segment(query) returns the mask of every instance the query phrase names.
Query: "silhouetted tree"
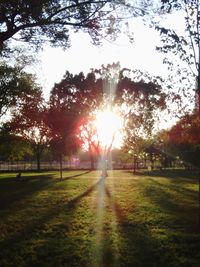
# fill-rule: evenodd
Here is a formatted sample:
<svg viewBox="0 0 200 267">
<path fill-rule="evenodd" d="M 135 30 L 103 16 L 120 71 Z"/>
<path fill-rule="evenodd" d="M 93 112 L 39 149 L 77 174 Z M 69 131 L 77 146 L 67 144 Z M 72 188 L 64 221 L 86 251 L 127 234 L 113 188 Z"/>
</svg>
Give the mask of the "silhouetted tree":
<svg viewBox="0 0 200 267">
<path fill-rule="evenodd" d="M 0 160 L 3 161 L 22 160 L 27 156 L 32 156 L 32 150 L 28 142 L 25 140 L 20 136 L 12 134 L 8 128 L 4 125 L 5 126 L 1 127 L 0 136 Z"/>
<path fill-rule="evenodd" d="M 162 18 L 156 25 L 156 29 L 160 32 L 161 38 L 161 45 L 157 47 L 157 50 L 165 54 L 166 56 L 163 63 L 168 63 L 169 68 L 174 72 L 177 68 L 176 78 L 177 76 L 179 82 L 182 86 L 181 91 L 185 92 L 183 94 L 189 96 L 187 91 L 192 89 L 196 91 L 196 107 L 200 115 L 200 15 L 199 17 L 200 9 L 200 4 L 199 0 L 161 0 L 161 10 Z M 169 25 L 166 21 L 169 20 L 175 16 L 175 15 L 180 18 L 182 24 L 170 26 Z M 190 76 L 190 81 L 186 88 L 184 81 L 188 79 Z M 165 14 L 166 22 L 163 18 Z M 193 84 L 190 83 L 193 79 Z"/>
<path fill-rule="evenodd" d="M 41 156 L 44 150 L 49 142 L 49 136 L 48 134 L 49 130 L 46 124 L 46 109 L 43 102 L 42 93 L 39 89 L 33 94 L 25 97 L 23 102 L 19 108 L 15 108 L 12 113 L 12 119 L 8 124 L 11 132 L 15 134 L 20 136 L 29 143 L 32 149 L 37 161 L 37 170 L 40 171 L 40 166 Z"/>
<path fill-rule="evenodd" d="M 78 31 L 80 30 L 87 31 L 91 36 L 94 42 L 98 43 L 101 37 L 112 34 L 112 36 L 119 31 L 121 22 L 126 15 L 128 9 L 130 10 L 132 16 L 139 16 L 144 15 L 146 6 L 142 0 L 138 5 L 136 2 L 132 8 L 130 1 L 120 0 L 122 1 L 112 0 L 94 0 L 82 1 L 70 0 L 66 1 L 56 0 L 51 1 L 45 0 L 40 1 L 30 0 L 23 1 L 19 0 L 1 0 L 0 5 L 0 51 L 5 47 L 9 40 L 13 38 L 24 42 L 33 44 L 39 47 L 45 42 L 49 42 L 54 46 L 61 46 L 66 48 L 69 44 L 69 40 L 70 30 Z"/>
<path fill-rule="evenodd" d="M 199 167 L 200 163 L 200 157 L 199 159 L 200 151 L 199 145 L 200 143 L 200 121 L 199 116 L 195 114 L 191 115 L 187 114 L 180 120 L 169 130 L 168 135 L 168 143 L 173 151 L 177 155 L 184 161 L 186 165 L 197 166 Z"/>
<path fill-rule="evenodd" d="M 55 157 L 59 159 L 60 167 L 60 178 L 62 181 L 62 170 L 63 172 L 62 166 L 63 156 L 72 154 L 77 151 L 78 145 L 78 139 L 76 134 L 76 130 L 78 121 L 77 114 L 75 110 L 69 108 L 69 106 L 60 105 L 60 101 L 55 103 L 52 99 L 55 98 L 52 96 L 50 101 L 46 119 L 46 124 L 49 130 L 48 135 L 50 141 L 50 145 L 53 153 Z"/>
<path fill-rule="evenodd" d="M 181 118 L 168 132 L 164 142 L 165 148 L 170 154 L 178 157 L 183 163 L 185 167 L 199 168 L 200 160 L 200 150 L 199 146 L 200 142 L 200 123 L 199 114 L 187 114 Z M 199 178 L 199 206 L 200 204 L 200 176 Z M 200 228 L 200 205 L 199 207 L 199 230 Z"/>
<path fill-rule="evenodd" d="M 132 71 L 125 69 L 121 71 L 119 79 L 119 83 L 117 87 L 117 103 L 123 106 L 123 116 L 125 119 L 124 127 L 125 131 L 124 144 L 124 149 L 128 152 L 133 156 L 133 161 L 134 173 L 136 170 L 136 162 L 141 158 L 145 158 L 145 149 L 148 143 L 152 139 L 155 125 L 158 123 L 158 113 L 166 108 L 166 95 L 162 91 L 161 83 L 159 77 L 156 78 L 144 73 L 137 71 Z"/>
<path fill-rule="evenodd" d="M 95 111 L 109 108 L 115 111 L 115 108 L 121 110 L 121 114 L 124 118 L 126 122 L 124 125 L 127 131 L 127 135 L 129 139 L 134 137 L 141 138 L 138 134 L 146 133 L 150 134 L 155 120 L 156 120 L 156 111 L 160 109 L 161 110 L 165 108 L 165 94 L 162 93 L 161 86 L 153 79 L 146 82 L 142 79 L 142 73 L 139 72 L 134 76 L 130 70 L 120 70 L 120 66 L 119 63 L 102 66 L 102 68 L 97 70 L 93 70 L 85 76 L 83 73 L 76 75 L 72 75 L 68 71 L 61 82 L 55 85 L 51 92 L 50 102 L 51 106 L 55 106 L 69 110 L 75 110 L 79 119 L 79 127 L 82 131 L 79 136 L 93 155 L 95 153 L 100 154 L 101 148 L 96 131 L 92 125 L 93 120 L 95 120 Z M 91 157 L 91 166 L 93 166 L 92 160 L 92 154 Z M 130 142 L 128 146 L 132 146 Z"/>
<path fill-rule="evenodd" d="M 23 101 L 36 92 L 37 92 L 38 88 L 34 80 L 34 76 L 23 71 L 24 70 L 20 67 L 22 66 L 16 66 L 12 67 L 2 62 L 0 64 L 0 117 L 5 114 L 8 110 L 10 108 L 16 107 L 20 105 Z"/>
</svg>

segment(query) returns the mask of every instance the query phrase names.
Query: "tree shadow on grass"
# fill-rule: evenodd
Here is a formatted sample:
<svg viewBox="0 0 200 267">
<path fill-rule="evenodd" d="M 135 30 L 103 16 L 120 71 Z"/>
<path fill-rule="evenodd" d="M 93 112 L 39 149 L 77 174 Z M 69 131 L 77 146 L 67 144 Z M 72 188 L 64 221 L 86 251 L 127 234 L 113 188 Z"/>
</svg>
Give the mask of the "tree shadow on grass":
<svg viewBox="0 0 200 267">
<path fill-rule="evenodd" d="M 81 199 L 89 195 L 97 187 L 101 180 L 99 180 L 82 193 L 71 200 L 59 202 L 57 206 L 50 206 L 50 208 L 46 209 L 41 213 L 34 216 L 33 220 L 28 223 L 22 227 L 17 231 L 0 242 L 0 255 L 5 261 L 5 254 L 9 263 L 13 262 L 14 263 L 8 266 L 17 266 L 15 257 L 20 257 L 21 253 L 27 257 L 23 259 L 23 266 L 71 266 L 76 266 L 78 260 L 81 266 L 85 266 L 89 258 L 84 256 L 84 261 L 80 255 L 79 246 L 81 246 L 80 237 L 76 240 L 75 240 L 67 234 L 73 226 L 72 223 L 76 209 Z M 33 249 L 34 244 L 31 244 L 39 238 L 45 241 L 40 244 L 40 243 Z M 66 218 L 66 220 L 56 220 L 60 216 Z M 36 255 L 32 258 L 31 253 L 35 250 Z M 51 221 L 56 219 L 55 223 L 51 223 Z M 67 261 L 70 265 L 65 265 Z M 16 256 L 16 250 L 17 249 L 18 253 Z M 2 263 L 0 259 L 0 267 Z"/>
<path fill-rule="evenodd" d="M 168 214 L 169 218 L 166 227 L 183 232 L 190 233 L 194 232 L 198 232 L 198 196 L 197 192 L 188 188 L 184 188 L 184 182 L 180 183 L 176 179 L 171 182 L 167 184 L 163 184 L 155 179 L 150 178 L 148 185 L 143 188 L 143 193 L 145 197 L 149 198 L 151 202 L 155 204 L 160 210 L 164 214 Z"/>
<path fill-rule="evenodd" d="M 144 171 L 140 172 L 140 175 L 142 175 L 154 177 L 165 177 L 171 179 L 176 179 L 180 178 L 183 180 L 191 182 L 196 182 L 198 176 L 197 171 L 193 170 L 175 169 L 162 169 L 164 170 L 160 170 Z"/>
<path fill-rule="evenodd" d="M 110 205 L 113 213 L 112 216 L 113 216 L 112 221 L 109 222 L 111 228 L 108 233 L 107 227 L 108 228 L 107 222 L 103 222 L 106 227 L 102 227 L 103 231 L 102 236 L 102 261 L 100 266 L 105 267 L 110 267 L 114 266 L 121 267 L 143 267 L 168 266 L 172 267 L 176 266 L 172 263 L 169 263 L 166 254 L 166 247 L 162 247 L 161 245 L 152 235 L 148 224 L 141 222 L 135 221 L 127 216 L 128 215 L 119 204 L 118 204 L 110 190 L 110 188 L 103 182 L 105 196 L 107 199 L 107 205 Z M 117 228 L 112 230 L 112 224 L 115 219 L 117 223 Z M 117 242 L 117 246 L 114 246 L 115 242 Z"/>
<path fill-rule="evenodd" d="M 66 207 L 68 207 L 72 208 L 76 206 L 81 199 L 87 196 L 93 192 L 98 186 L 104 182 L 104 178 L 100 178 L 96 183 L 92 185 L 79 195 L 72 199 L 67 203 Z"/>
<path fill-rule="evenodd" d="M 81 236 L 73 237 L 69 234 L 70 229 L 74 227 L 73 217 L 76 216 L 75 212 L 81 201 L 95 190 L 103 190 L 106 198 L 107 204 L 113 207 L 117 222 L 117 232 L 112 237 L 110 232 L 103 227 L 102 251 L 103 251 L 101 267 L 172 267 L 176 266 L 179 267 L 198 266 L 196 260 L 191 265 L 190 256 L 194 258 L 194 250 L 187 252 L 189 244 L 179 237 L 169 242 L 167 237 L 159 239 L 152 235 L 151 228 L 148 223 L 135 221 L 132 219 L 128 218 L 121 206 L 117 203 L 109 188 L 106 184 L 106 179 L 100 179 L 84 191 L 70 200 L 61 202 L 56 206 L 51 206 L 14 235 L 0 243 L 0 254 L 10 260 L 8 266 L 21 266 L 16 264 L 17 260 L 22 256 L 23 266 L 58 267 L 68 266 L 72 267 L 79 266 L 90 266 L 90 260 L 95 256 L 91 254 L 92 238 L 94 231 L 90 235 L 90 241 Z M 56 221 L 49 233 L 45 227 L 52 220 L 60 216 L 61 213 L 66 215 L 66 221 Z M 113 249 L 113 239 L 116 235 L 119 240 L 117 249 Z M 181 242 L 185 242 L 183 251 L 179 251 L 178 245 L 182 246 Z M 188 253 L 183 263 L 181 257 L 183 253 Z M 144 194 L 148 197 L 152 197 L 149 192 L 144 190 Z M 198 242 L 194 243 L 192 249 L 198 246 Z M 91 227 L 94 227 L 94 222 L 90 221 Z M 158 193 L 153 191 L 153 196 Z M 163 205 L 158 201 L 157 205 Z M 159 197 L 163 196 L 161 191 Z M 35 252 L 37 254 L 30 254 Z M 117 259 L 115 254 L 117 252 Z"/>
<path fill-rule="evenodd" d="M 148 197 L 157 205 L 162 209 L 164 213 L 168 213 L 170 221 L 163 224 L 162 220 L 155 218 L 156 222 L 152 224 L 153 209 L 138 210 L 136 211 L 142 214 L 146 213 L 146 221 L 133 220 L 137 217 L 133 217 L 126 216 L 126 214 L 113 198 L 109 188 L 105 187 L 105 191 L 108 198 L 113 202 L 116 216 L 118 223 L 118 230 L 120 241 L 118 262 L 120 267 L 157 267 L 161 266 L 166 267 L 172 267 L 177 266 L 181 267 L 194 266 L 198 267 L 200 254 L 197 248 L 200 244 L 200 236 L 190 229 L 196 227 L 194 216 L 195 212 L 193 208 L 190 204 L 186 206 L 185 200 L 177 205 L 176 197 L 165 191 L 165 188 L 160 188 L 154 184 L 152 184 L 152 188 L 144 188 L 143 194 Z M 195 193 L 189 190 L 188 193 L 189 201 L 193 201 L 195 197 Z M 105 261 L 105 266 L 115 266 Z M 185 192 L 184 190 L 179 192 L 184 196 Z M 188 216 L 193 219 L 191 221 L 187 218 Z M 153 187 L 154 191 L 148 191 L 149 189 L 152 190 Z"/>
<path fill-rule="evenodd" d="M 59 177 L 59 181 L 65 181 L 70 179 L 82 176 L 86 174 L 91 173 L 91 170 L 87 171 L 85 171 L 79 174 L 68 176 L 62 178 L 62 180 L 60 180 L 60 179 Z"/>
<path fill-rule="evenodd" d="M 20 179 L 12 178 L 6 178 L 0 179 L 0 208 L 3 209 L 8 209 L 9 207 L 13 207 L 13 205 L 17 204 L 17 202 L 24 200 L 32 195 L 36 192 L 42 190 L 43 190 L 50 186 L 53 181 L 53 177 L 54 178 L 52 174 L 50 174 L 31 176 L 23 174 L 23 175 Z"/>
</svg>

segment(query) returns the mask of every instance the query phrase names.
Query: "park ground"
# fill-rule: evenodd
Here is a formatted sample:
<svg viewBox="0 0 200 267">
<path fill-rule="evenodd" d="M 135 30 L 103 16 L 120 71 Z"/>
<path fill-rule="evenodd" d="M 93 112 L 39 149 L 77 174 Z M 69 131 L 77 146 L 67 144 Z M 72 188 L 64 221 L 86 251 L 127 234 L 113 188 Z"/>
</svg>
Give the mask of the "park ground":
<svg viewBox="0 0 200 267">
<path fill-rule="evenodd" d="M 197 174 L 181 170 L 167 170 L 148 173 L 142 173 L 135 175 L 130 171 L 109 171 L 109 176 L 105 179 L 100 179 L 100 173 L 96 171 L 67 171 L 63 173 L 64 179 L 60 181 L 58 172 L 22 173 L 22 179 L 17 181 L 14 173 L 0 173 L 0 267 L 85 267 L 194 267 L 199 267 L 200 259 L 200 235 L 198 231 L 198 189 Z"/>
</svg>

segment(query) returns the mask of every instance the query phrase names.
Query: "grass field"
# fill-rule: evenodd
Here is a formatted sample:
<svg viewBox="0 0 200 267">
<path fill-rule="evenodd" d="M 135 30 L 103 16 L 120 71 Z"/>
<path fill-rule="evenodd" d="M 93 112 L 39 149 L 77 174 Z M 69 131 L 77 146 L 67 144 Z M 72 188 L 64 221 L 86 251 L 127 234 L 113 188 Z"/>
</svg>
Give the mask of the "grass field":
<svg viewBox="0 0 200 267">
<path fill-rule="evenodd" d="M 22 181 L 16 181 L 15 174 L 0 174 L 0 267 L 62 267 L 86 266 L 91 267 L 194 267 L 200 266 L 200 236 L 197 231 L 198 195 L 198 189 L 197 180 L 194 174 L 184 171 L 176 170 L 172 171 L 154 172 L 148 174 L 133 175 L 130 171 L 109 171 L 109 177 L 103 180 L 98 172 L 80 171 L 72 171 L 64 172 L 64 179 L 60 182 L 56 172 L 33 173 L 23 174 Z"/>
</svg>

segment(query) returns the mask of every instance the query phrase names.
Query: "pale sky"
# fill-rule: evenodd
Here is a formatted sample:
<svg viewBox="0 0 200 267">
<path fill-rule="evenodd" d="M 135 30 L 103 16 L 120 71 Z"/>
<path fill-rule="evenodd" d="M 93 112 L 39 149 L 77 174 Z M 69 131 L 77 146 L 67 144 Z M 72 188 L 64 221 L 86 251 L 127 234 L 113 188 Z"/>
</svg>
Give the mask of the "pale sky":
<svg viewBox="0 0 200 267">
<path fill-rule="evenodd" d="M 152 75 L 160 76 L 166 79 L 167 73 L 167 66 L 163 64 L 163 54 L 157 52 L 155 48 L 159 43 L 160 38 L 159 33 L 143 25 L 143 22 L 139 19 L 134 19 L 131 29 L 134 33 L 134 41 L 131 45 L 126 35 L 120 35 L 116 42 L 112 43 L 104 40 L 101 46 L 92 45 L 90 37 L 85 33 L 74 33 L 70 35 L 71 41 L 71 46 L 65 52 L 60 48 L 53 48 L 46 46 L 43 51 L 38 54 L 40 61 L 35 67 L 35 71 L 38 77 L 38 81 L 43 87 L 45 99 L 48 100 L 50 91 L 55 83 L 60 82 L 67 70 L 73 74 L 77 74 L 82 71 L 86 74 L 93 68 L 101 68 L 102 63 L 105 65 L 120 62 L 121 68 L 125 67 L 133 70 L 136 69 L 147 71 Z M 170 16 L 170 20 L 164 20 L 164 24 L 170 24 L 174 25 L 179 29 L 183 29 L 183 20 L 178 16 Z M 166 114 L 161 121 L 164 128 L 168 127 L 169 123 L 173 123 L 177 118 L 170 118 Z"/>
<path fill-rule="evenodd" d="M 81 72 L 88 73 L 91 68 L 100 68 L 103 63 L 105 65 L 120 61 L 121 67 L 126 67 L 134 70 L 135 69 L 145 70 L 154 75 L 164 75 L 166 68 L 162 63 L 162 57 L 159 53 L 155 51 L 155 46 L 158 41 L 158 35 L 151 29 L 147 29 L 140 21 L 136 21 L 134 25 L 134 37 L 135 41 L 132 45 L 126 36 L 124 35 L 119 36 L 118 40 L 113 44 L 105 40 L 101 46 L 92 46 L 90 37 L 86 34 L 83 33 L 71 34 L 71 47 L 64 51 L 62 49 L 58 48 L 45 47 L 44 51 L 39 53 L 40 63 L 36 67 L 36 71 L 39 81 L 44 89 L 44 95 L 47 100 L 49 93 L 55 82 L 59 82 L 67 70 L 74 74 Z"/>
</svg>

